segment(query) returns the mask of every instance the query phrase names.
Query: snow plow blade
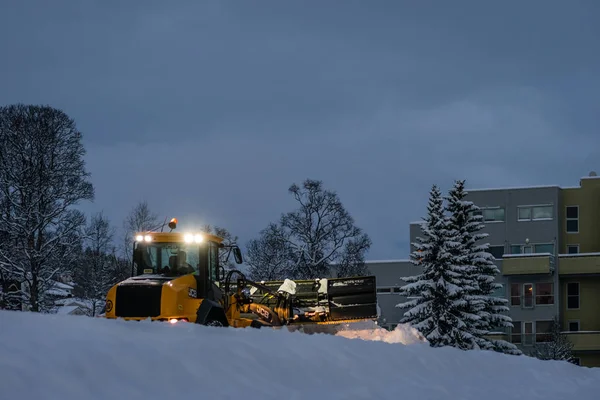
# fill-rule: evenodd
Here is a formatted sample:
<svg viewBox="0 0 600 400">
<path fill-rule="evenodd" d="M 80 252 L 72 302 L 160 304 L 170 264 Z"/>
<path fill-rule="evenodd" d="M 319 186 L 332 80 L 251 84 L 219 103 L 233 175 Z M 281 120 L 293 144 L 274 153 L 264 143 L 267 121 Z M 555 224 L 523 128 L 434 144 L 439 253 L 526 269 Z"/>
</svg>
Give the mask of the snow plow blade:
<svg viewBox="0 0 600 400">
<path fill-rule="evenodd" d="M 327 295 L 329 303 L 330 313 L 330 320 L 376 319 L 378 315 L 375 276 L 370 277 L 350 278 L 340 278 L 327 280 Z"/>
<path fill-rule="evenodd" d="M 286 324 L 289 330 L 300 330 L 307 333 L 334 333 L 341 329 L 348 329 L 349 324 L 367 321 L 376 321 L 378 317 L 378 309 L 376 291 L 376 279 L 373 275 L 365 277 L 339 278 L 308 280 L 295 280 L 295 292 L 289 296 L 292 317 Z M 253 302 L 268 305 L 276 308 L 278 300 L 259 290 L 252 294 Z M 260 284 L 275 292 L 280 292 L 284 286 L 285 281 L 267 281 Z"/>
</svg>

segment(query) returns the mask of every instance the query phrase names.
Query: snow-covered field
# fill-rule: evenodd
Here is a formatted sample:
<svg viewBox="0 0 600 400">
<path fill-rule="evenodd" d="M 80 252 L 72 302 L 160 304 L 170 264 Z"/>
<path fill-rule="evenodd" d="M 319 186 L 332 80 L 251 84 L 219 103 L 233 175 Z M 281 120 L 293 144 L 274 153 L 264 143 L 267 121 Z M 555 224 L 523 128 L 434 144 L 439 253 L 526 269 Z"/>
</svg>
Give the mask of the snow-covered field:
<svg viewBox="0 0 600 400">
<path fill-rule="evenodd" d="M 545 362 L 534 359 L 479 351 L 463 352 L 452 348 L 434 349 L 420 342 L 408 329 L 388 332 L 373 330 L 354 335 L 372 340 L 360 340 L 347 331 L 340 337 L 269 330 L 211 328 L 190 324 L 172 325 L 164 323 L 113 321 L 78 316 L 34 314 L 0 311 L 0 399 L 84 400 L 101 399 L 219 399 L 301 400 L 312 399 L 428 399 L 451 400 L 561 399 L 574 398 L 580 400 L 600 398 L 600 369 L 581 368 L 564 362 Z"/>
</svg>

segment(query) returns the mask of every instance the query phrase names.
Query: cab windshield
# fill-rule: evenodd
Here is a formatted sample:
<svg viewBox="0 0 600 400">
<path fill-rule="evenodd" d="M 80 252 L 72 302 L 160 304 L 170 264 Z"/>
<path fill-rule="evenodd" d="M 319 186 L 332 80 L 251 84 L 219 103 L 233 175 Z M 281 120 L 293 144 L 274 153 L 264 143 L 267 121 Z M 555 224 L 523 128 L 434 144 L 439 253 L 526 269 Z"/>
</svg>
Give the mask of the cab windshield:
<svg viewBox="0 0 600 400">
<path fill-rule="evenodd" d="M 199 267 L 200 245 L 193 243 L 137 243 L 134 258 L 136 275 L 149 274 L 163 274 L 167 276 L 180 276 L 197 272 Z"/>
</svg>

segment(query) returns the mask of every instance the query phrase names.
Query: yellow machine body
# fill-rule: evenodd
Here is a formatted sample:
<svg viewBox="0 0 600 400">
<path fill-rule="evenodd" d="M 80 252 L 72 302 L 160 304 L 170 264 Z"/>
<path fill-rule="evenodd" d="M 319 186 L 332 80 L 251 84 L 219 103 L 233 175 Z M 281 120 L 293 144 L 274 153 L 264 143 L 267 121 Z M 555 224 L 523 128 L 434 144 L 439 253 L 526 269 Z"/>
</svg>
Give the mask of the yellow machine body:
<svg viewBox="0 0 600 400">
<path fill-rule="evenodd" d="M 294 281 L 254 282 L 247 279 L 239 270 L 226 272 L 219 264 L 219 251 L 228 250 L 233 253 L 238 263 L 242 262 L 240 249 L 236 246 L 224 246 L 222 238 L 204 233 L 142 232 L 137 234 L 133 249 L 132 276 L 109 289 L 106 298 L 105 317 L 111 319 L 168 321 L 172 323 L 187 322 L 211 326 L 250 327 L 287 327 L 293 330 L 299 329 L 308 332 L 332 332 L 331 328 L 362 321 L 375 321 L 378 317 L 377 308 L 375 276 Z M 285 286 L 291 284 L 294 290 L 290 292 Z"/>
</svg>

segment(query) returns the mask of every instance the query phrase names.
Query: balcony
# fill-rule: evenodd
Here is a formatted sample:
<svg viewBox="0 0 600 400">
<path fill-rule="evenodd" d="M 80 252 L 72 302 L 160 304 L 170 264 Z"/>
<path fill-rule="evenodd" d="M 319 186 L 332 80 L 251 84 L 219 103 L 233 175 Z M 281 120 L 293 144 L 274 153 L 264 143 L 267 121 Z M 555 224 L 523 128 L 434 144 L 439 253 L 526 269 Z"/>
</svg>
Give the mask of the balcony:
<svg viewBox="0 0 600 400">
<path fill-rule="evenodd" d="M 483 336 L 489 340 L 499 340 L 510 341 L 510 335 L 504 332 L 491 332 L 487 335 L 485 335 Z"/>
<path fill-rule="evenodd" d="M 577 254 L 563 254 L 559 255 L 559 275 L 573 275 L 596 274 L 600 274 L 600 253 L 581 253 Z"/>
<path fill-rule="evenodd" d="M 579 332 L 564 332 L 565 336 L 573 343 L 573 351 L 600 351 L 600 331 L 581 331 Z"/>
<path fill-rule="evenodd" d="M 554 269 L 553 265 L 554 263 L 554 257 L 549 253 L 530 253 L 526 254 L 503 254 L 502 271 L 503 275 L 520 275 L 543 274 L 550 274 Z"/>
</svg>

